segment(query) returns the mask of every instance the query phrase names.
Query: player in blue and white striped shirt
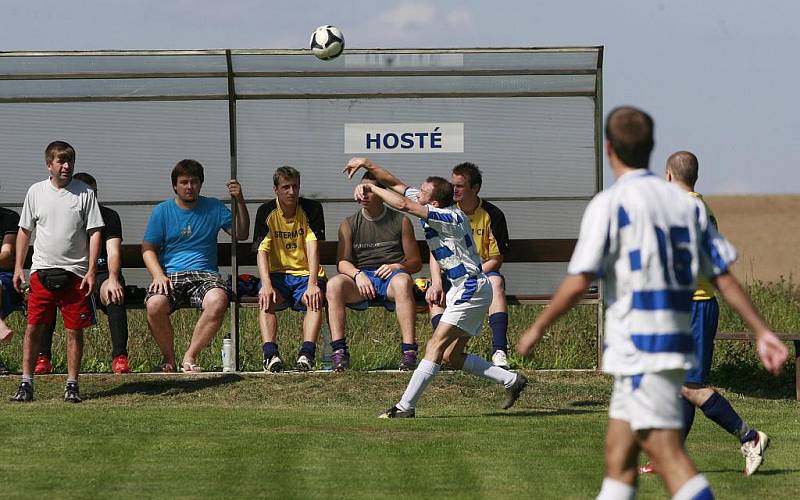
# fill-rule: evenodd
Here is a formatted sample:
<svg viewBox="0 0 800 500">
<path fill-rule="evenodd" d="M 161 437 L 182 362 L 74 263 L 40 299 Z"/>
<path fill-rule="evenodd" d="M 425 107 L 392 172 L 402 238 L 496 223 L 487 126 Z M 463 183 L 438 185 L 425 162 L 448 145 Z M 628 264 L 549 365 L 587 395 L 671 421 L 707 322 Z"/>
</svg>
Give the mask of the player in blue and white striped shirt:
<svg viewBox="0 0 800 500">
<path fill-rule="evenodd" d="M 680 391 L 687 370 L 695 365 L 690 320 L 692 296 L 700 274 L 711 279 L 728 302 L 755 332 L 761 360 L 770 371 L 777 374 L 786 358 L 787 350 L 759 316 L 729 268 L 736 256 L 734 248 L 711 225 L 703 205 L 647 169 L 653 145 L 653 120 L 641 110 L 626 107 L 613 110 L 606 123 L 606 152 L 617 183 L 597 195 L 586 209 L 581 225 L 580 236 L 568 268 L 568 273 L 549 305 L 519 340 L 518 353 L 528 355 L 548 327 L 578 301 L 595 276 L 603 278 L 606 310 L 603 370 L 615 376 L 606 442 L 606 476 L 598 499 L 635 498 L 637 475 L 637 458 L 641 449 L 645 451 L 674 499 L 713 499 L 708 482 L 697 470 L 681 446 L 682 410 Z"/>
<path fill-rule="evenodd" d="M 371 172 L 380 184 L 388 189 L 369 183 L 358 185 L 354 194 L 357 200 L 363 198 L 365 192 L 369 191 L 378 196 L 389 206 L 419 218 L 431 253 L 431 273 L 443 273 L 452 285 L 446 296 L 446 304 L 441 304 L 441 297 L 427 296 L 428 301 L 445 305 L 445 311 L 425 349 L 425 359 L 419 363 L 400 402 L 379 416 L 383 418 L 414 418 L 416 404 L 425 389 L 438 372 L 443 361 L 451 367 L 505 385 L 507 396 L 503 408 L 511 408 L 527 384 L 526 376 L 495 366 L 483 358 L 463 352 L 470 337 L 479 335 L 484 318 L 492 299 L 491 283 L 482 271 L 481 259 L 476 250 L 469 221 L 462 211 L 454 205 L 452 184 L 440 177 L 430 177 L 418 188 L 409 187 L 389 172 L 365 158 L 352 158 L 343 171 L 351 178 L 361 167 Z"/>
</svg>

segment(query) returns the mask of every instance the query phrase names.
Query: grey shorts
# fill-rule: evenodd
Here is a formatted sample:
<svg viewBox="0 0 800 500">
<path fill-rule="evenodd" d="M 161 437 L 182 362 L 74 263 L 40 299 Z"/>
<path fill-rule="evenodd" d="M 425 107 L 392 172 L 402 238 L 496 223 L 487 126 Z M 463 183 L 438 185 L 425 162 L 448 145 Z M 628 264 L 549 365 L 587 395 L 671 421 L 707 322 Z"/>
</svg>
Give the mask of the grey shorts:
<svg viewBox="0 0 800 500">
<path fill-rule="evenodd" d="M 219 273 L 195 271 L 180 271 L 182 272 L 166 273 L 172 284 L 172 292 L 166 295 L 169 300 L 170 306 L 170 314 L 181 307 L 190 307 L 202 309 L 202 302 L 207 292 L 215 288 L 221 288 L 227 293 L 229 301 L 233 294 Z M 152 296 L 165 294 L 154 292 L 148 292 L 144 300 L 145 305 Z"/>
</svg>

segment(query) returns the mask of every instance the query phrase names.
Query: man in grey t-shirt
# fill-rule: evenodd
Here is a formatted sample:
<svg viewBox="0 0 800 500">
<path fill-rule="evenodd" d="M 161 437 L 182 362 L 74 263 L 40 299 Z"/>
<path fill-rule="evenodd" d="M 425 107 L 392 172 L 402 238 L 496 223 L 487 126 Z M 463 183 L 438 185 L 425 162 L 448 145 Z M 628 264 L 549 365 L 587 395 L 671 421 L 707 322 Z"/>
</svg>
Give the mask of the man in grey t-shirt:
<svg viewBox="0 0 800 500">
<path fill-rule="evenodd" d="M 94 309 L 89 298 L 95 286 L 97 258 L 100 252 L 101 230 L 104 224 L 94 192 L 84 183 L 74 179 L 75 149 L 66 142 L 54 141 L 45 150 L 46 165 L 50 174 L 48 179 L 32 185 L 26 195 L 20 219 L 13 282 L 16 289 L 21 292 L 24 281 L 23 268 L 32 231 L 36 229 L 30 279 L 31 293 L 28 302 L 28 323 L 23 344 L 22 381 L 12 401 L 22 402 L 32 400 L 34 363 L 42 333 L 55 319 L 56 308 L 60 309 L 68 339 L 68 374 L 64 397 L 65 402 L 76 403 L 81 401 L 77 382 L 83 347 L 83 329 L 94 324 Z"/>
</svg>

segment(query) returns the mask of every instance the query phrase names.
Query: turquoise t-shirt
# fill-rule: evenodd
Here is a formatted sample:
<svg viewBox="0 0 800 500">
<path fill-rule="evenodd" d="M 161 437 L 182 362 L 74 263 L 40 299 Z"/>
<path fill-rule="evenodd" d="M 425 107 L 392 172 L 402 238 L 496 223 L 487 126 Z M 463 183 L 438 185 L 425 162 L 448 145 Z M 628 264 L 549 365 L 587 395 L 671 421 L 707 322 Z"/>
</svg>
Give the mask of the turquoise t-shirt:
<svg viewBox="0 0 800 500">
<path fill-rule="evenodd" d="M 159 247 L 159 261 L 166 272 L 197 271 L 218 272 L 217 245 L 217 237 L 220 229 L 229 230 L 233 219 L 230 210 L 219 200 L 201 196 L 193 209 L 184 209 L 178 206 L 173 198 L 153 207 L 144 235 L 143 241 Z"/>
</svg>

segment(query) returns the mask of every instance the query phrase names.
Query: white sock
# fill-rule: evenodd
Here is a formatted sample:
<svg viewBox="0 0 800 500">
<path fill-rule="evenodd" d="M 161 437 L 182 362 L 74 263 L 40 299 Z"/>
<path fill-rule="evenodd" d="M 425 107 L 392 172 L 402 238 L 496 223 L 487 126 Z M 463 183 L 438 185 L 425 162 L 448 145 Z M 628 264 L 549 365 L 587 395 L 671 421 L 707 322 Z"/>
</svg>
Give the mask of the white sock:
<svg viewBox="0 0 800 500">
<path fill-rule="evenodd" d="M 423 359 L 416 368 L 406 389 L 401 398 L 400 402 L 396 404 L 397 408 L 403 411 L 407 411 L 411 409 L 416 408 L 416 404 L 424 391 L 440 369 L 440 365 L 427 360 Z"/>
<path fill-rule="evenodd" d="M 596 498 L 596 500 L 633 500 L 636 496 L 636 489 L 635 487 L 614 479 L 606 477 L 604 478 L 600 492 Z"/>
<path fill-rule="evenodd" d="M 713 500 L 714 497 L 709 484 L 705 477 L 701 474 L 697 474 L 683 484 L 672 498 L 674 500 L 691 500 L 696 499 L 709 500 Z"/>
<path fill-rule="evenodd" d="M 467 354 L 464 361 L 463 370 L 468 373 L 491 380 L 508 388 L 516 381 L 517 374 L 496 366 L 482 358 L 471 354 Z"/>
</svg>

